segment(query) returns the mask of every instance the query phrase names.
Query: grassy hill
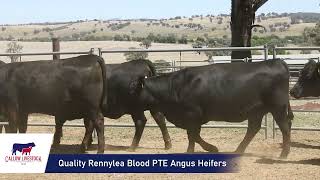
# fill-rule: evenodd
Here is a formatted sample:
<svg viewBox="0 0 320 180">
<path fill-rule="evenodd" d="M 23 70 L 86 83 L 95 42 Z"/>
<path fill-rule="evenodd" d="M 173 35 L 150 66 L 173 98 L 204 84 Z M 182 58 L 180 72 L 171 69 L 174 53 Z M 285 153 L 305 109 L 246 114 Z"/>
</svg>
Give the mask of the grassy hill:
<svg viewBox="0 0 320 180">
<path fill-rule="evenodd" d="M 128 40 L 139 41 L 139 39 L 146 37 L 150 34 L 165 36 L 172 34 L 178 37 L 185 37 L 188 41 L 192 41 L 199 37 L 224 38 L 230 38 L 230 15 L 224 15 L 214 16 L 212 15 L 195 15 L 191 17 L 177 17 L 166 19 L 143 19 L 121 20 L 81 20 L 74 22 L 44 23 L 12 25 L 0 25 L 0 40 L 9 40 L 16 39 L 26 41 L 49 41 L 53 35 L 59 37 L 63 40 Z M 294 13 L 290 14 L 286 13 L 280 15 L 275 13 L 271 13 L 257 16 L 256 23 L 265 27 L 267 29 L 259 28 L 253 28 L 253 35 L 262 36 L 276 35 L 280 37 L 291 36 L 301 36 L 305 27 L 314 27 L 316 23 L 320 21 L 320 14 L 314 13 Z"/>
</svg>

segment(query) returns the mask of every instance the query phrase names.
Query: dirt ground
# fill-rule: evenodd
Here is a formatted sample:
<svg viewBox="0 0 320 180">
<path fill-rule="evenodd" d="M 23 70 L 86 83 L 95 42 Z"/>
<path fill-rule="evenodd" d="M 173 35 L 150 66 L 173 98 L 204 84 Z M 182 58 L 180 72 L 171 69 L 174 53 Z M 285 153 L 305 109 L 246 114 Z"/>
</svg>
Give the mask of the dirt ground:
<svg viewBox="0 0 320 180">
<path fill-rule="evenodd" d="M 292 148 L 288 158 L 284 160 L 278 158 L 281 148 L 282 137 L 280 132 L 277 132 L 275 140 L 271 137 L 264 139 L 264 130 L 261 129 L 247 149 L 245 154 L 240 158 L 240 172 L 227 174 L 23 174 L 1 174 L 0 179 L 55 179 L 59 178 L 78 179 L 140 179 L 144 178 L 151 179 L 213 179 L 318 179 L 320 167 L 320 137 L 318 132 L 292 131 Z M 172 139 L 173 148 L 169 150 L 164 150 L 164 144 L 161 133 L 159 128 L 146 128 L 142 137 L 139 148 L 134 152 L 128 152 L 127 149 L 131 142 L 134 132 L 134 128 L 123 128 L 105 127 L 106 145 L 105 153 L 111 154 L 118 153 L 170 153 L 185 152 L 187 147 L 187 136 L 185 131 L 177 128 L 169 128 L 169 132 Z M 217 146 L 221 153 L 234 151 L 245 135 L 245 129 L 210 129 L 206 128 L 201 131 L 202 137 L 207 141 Z M 60 146 L 51 150 L 51 153 L 79 153 L 79 145 L 83 137 L 84 132 L 84 128 L 75 128 L 65 127 L 63 130 L 64 135 Z M 319 122 L 320 114 L 314 113 L 295 113 L 294 126 L 319 126 Z M 54 123 L 53 117 L 42 115 L 32 115 L 29 119 L 29 123 Z M 28 127 L 28 133 L 54 133 L 54 127 Z M 115 120 L 105 119 L 105 124 L 132 123 L 129 116 L 123 116 L 120 120 Z M 82 119 L 66 123 L 73 124 L 82 124 Z M 205 152 L 199 145 L 196 145 L 196 152 Z M 147 123 L 154 124 L 155 122 L 147 115 L 149 119 Z M 95 146 L 87 153 L 96 153 Z M 298 105 L 298 102 L 294 102 L 293 105 Z M 98 143 L 94 138 L 94 144 Z M 268 135 L 272 134 L 270 130 Z"/>
</svg>

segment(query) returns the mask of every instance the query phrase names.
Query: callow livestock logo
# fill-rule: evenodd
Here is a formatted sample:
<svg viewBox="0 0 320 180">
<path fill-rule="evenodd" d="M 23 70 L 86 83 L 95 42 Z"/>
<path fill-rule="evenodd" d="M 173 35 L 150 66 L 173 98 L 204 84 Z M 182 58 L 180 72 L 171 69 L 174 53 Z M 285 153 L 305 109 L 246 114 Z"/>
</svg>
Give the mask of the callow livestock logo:
<svg viewBox="0 0 320 180">
<path fill-rule="evenodd" d="M 41 162 L 41 156 L 34 155 L 32 152 L 32 151 L 36 146 L 34 142 L 29 143 L 24 144 L 18 143 L 14 143 L 12 146 L 11 155 L 9 155 L 5 156 L 5 162 L 18 162 L 22 164 L 24 164 L 32 162 Z"/>
</svg>

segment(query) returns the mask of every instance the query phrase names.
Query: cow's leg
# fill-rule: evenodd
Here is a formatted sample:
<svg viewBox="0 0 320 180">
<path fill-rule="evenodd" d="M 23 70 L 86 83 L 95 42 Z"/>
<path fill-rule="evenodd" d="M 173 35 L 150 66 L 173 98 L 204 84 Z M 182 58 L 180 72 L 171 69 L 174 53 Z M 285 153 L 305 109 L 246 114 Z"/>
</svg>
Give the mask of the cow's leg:
<svg viewBox="0 0 320 180">
<path fill-rule="evenodd" d="M 85 118 L 84 119 L 85 131 L 85 135 L 82 142 L 81 147 L 81 152 L 85 152 L 88 148 L 88 146 L 89 140 L 94 128 L 93 121 L 91 119 Z"/>
<path fill-rule="evenodd" d="M 139 113 L 132 114 L 132 118 L 134 122 L 135 126 L 135 134 L 131 145 L 129 149 L 129 151 L 136 151 L 134 150 L 138 147 L 142 134 L 147 120 L 143 112 L 139 112 Z"/>
<path fill-rule="evenodd" d="M 263 116 L 264 115 L 254 115 L 248 118 L 248 126 L 246 134 L 243 140 L 239 145 L 236 150 L 236 153 L 244 153 L 245 150 L 252 140 L 257 133 L 261 128 L 261 124 Z"/>
<path fill-rule="evenodd" d="M 283 142 L 282 151 L 280 155 L 280 158 L 286 158 L 288 155 L 290 151 L 290 141 L 291 132 L 290 134 L 291 125 L 291 121 L 290 119 L 288 123 L 287 113 L 286 109 L 288 108 L 285 105 L 279 108 L 278 107 L 278 111 L 274 111 L 272 114 L 274 118 L 282 133 L 283 138 Z"/>
<path fill-rule="evenodd" d="M 90 136 L 88 142 L 88 149 L 91 145 L 92 147 L 93 139 L 94 129 L 93 128 L 93 132 Z"/>
<path fill-rule="evenodd" d="M 195 145 L 195 141 L 196 137 L 195 139 L 196 134 L 195 136 L 196 133 L 194 129 L 187 129 L 188 141 L 189 141 L 188 144 L 187 153 L 193 153 L 194 151 Z"/>
<path fill-rule="evenodd" d="M 63 137 L 63 132 L 62 128 L 64 124 L 66 121 L 66 120 L 57 116 L 55 116 L 55 130 L 53 142 L 52 146 L 56 146 L 60 144 L 61 140 L 62 135 Z"/>
<path fill-rule="evenodd" d="M 9 126 L 8 124 L 9 133 L 17 133 L 19 125 L 18 117 L 17 108 L 14 108 L 10 107 L 8 111 L 8 116 Z"/>
<path fill-rule="evenodd" d="M 9 133 L 10 129 L 9 131 L 9 125 L 4 125 L 5 133 Z"/>
<path fill-rule="evenodd" d="M 104 129 L 104 117 L 100 111 L 95 118 L 94 124 L 94 128 L 96 129 L 98 140 L 98 148 L 97 153 L 100 154 L 104 153 L 105 144 Z M 89 137 L 88 144 L 89 146 L 89 144 L 90 136 L 92 140 L 92 134 L 93 130 L 92 130 Z"/>
<path fill-rule="evenodd" d="M 27 113 L 20 112 L 19 115 L 19 120 L 18 118 L 19 124 L 19 128 L 18 126 L 19 130 L 19 133 L 26 133 L 27 129 L 28 115 Z"/>
<path fill-rule="evenodd" d="M 196 125 L 195 127 L 191 127 L 187 129 L 188 139 L 189 139 L 189 143 L 188 147 L 187 152 L 190 153 L 194 152 L 195 142 L 196 142 L 205 150 L 211 152 L 218 152 L 218 148 L 217 147 L 210 144 L 203 140 L 200 135 L 201 127 Z"/>
<path fill-rule="evenodd" d="M 162 113 L 153 111 L 150 111 L 151 114 L 154 119 L 159 127 L 162 133 L 165 144 L 165 149 L 170 149 L 172 146 L 171 139 L 167 129 L 164 115 Z"/>
</svg>

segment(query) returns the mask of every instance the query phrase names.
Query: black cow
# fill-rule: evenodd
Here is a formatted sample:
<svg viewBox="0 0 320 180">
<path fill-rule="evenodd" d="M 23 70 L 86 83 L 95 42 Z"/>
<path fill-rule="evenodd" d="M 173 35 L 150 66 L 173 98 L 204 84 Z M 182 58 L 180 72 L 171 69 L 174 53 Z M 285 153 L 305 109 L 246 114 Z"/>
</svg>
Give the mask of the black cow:
<svg viewBox="0 0 320 180">
<path fill-rule="evenodd" d="M 294 98 L 298 98 L 311 96 L 316 97 L 320 96 L 320 71 L 319 66 L 320 68 L 320 63 L 317 63 L 313 60 L 309 60 L 309 62 L 305 65 L 300 74 L 297 82 L 294 86 L 290 91 L 290 95 L 294 97 Z"/>
<path fill-rule="evenodd" d="M 106 104 L 106 97 L 105 93 L 107 88 L 106 83 L 106 72 L 103 59 L 94 55 L 84 55 L 57 61 L 44 61 L 18 62 L 0 66 L 0 82 L 4 84 L 2 87 L 8 89 L 7 91 L 3 90 L 1 92 L 11 92 L 7 94 L 5 93 L 0 94 L 3 99 L 9 99 L 12 105 L 8 106 L 9 122 L 10 132 L 17 132 L 17 127 L 20 133 L 25 133 L 27 129 L 27 124 L 28 114 L 33 113 L 41 113 L 55 116 L 59 119 L 73 120 L 74 119 L 84 118 L 84 122 L 86 126 L 86 130 L 84 138 L 82 142 L 81 149 L 85 151 L 94 128 L 97 130 L 98 138 L 98 153 L 104 152 L 104 122 L 101 110 Z M 2 105 L 7 103 L 2 101 Z"/>
<path fill-rule="evenodd" d="M 260 130 L 263 116 L 270 111 L 281 130 L 283 137 L 283 149 L 281 153 L 281 157 L 287 157 L 290 150 L 290 126 L 293 115 L 290 107 L 288 94 L 289 86 L 289 73 L 287 65 L 283 60 L 270 60 L 265 62 L 245 63 L 219 64 L 188 68 L 162 76 L 152 77 L 141 80 L 140 90 L 136 93 L 140 93 L 140 102 L 146 109 L 150 109 L 164 113 L 166 119 L 180 128 L 187 130 L 189 144 L 186 152 L 194 152 L 195 141 L 205 150 L 215 152 L 219 150 L 216 147 L 204 141 L 200 136 L 201 125 L 211 121 L 241 122 L 248 119 L 248 129 L 243 141 L 241 142 L 236 151 L 238 153 L 243 153 L 257 132 Z"/>
<path fill-rule="evenodd" d="M 156 74 L 155 68 L 151 62 L 147 60 L 136 60 L 127 62 L 120 64 L 106 64 L 107 74 L 106 74 L 108 85 L 107 91 L 107 95 L 108 103 L 107 108 L 103 109 L 104 116 L 110 118 L 115 119 L 119 118 L 125 114 L 130 114 L 135 124 L 135 134 L 131 145 L 130 150 L 135 150 L 138 145 L 140 140 L 147 120 L 144 114 L 144 108 L 137 104 L 138 99 L 138 95 L 134 93 L 136 93 L 140 79 L 147 77 L 155 76 Z M 162 133 L 165 144 L 165 149 L 171 148 L 171 141 L 166 127 L 165 120 L 164 116 L 159 112 L 155 111 L 151 111 L 151 114 L 160 128 Z M 59 145 L 62 134 L 62 127 L 65 121 L 60 119 L 56 119 L 56 131 L 54 137 L 54 145 Z"/>
<path fill-rule="evenodd" d="M 0 122 L 8 122 L 8 120 L 6 116 L 7 116 L 6 113 L 7 112 L 3 109 L 1 109 L 0 112 L 1 112 L 0 117 Z M 8 132 L 9 131 L 8 126 L 8 125 L 0 125 L 0 133 L 2 133 L 3 126 L 5 128 L 5 132 Z M 0 66 L 5 65 L 6 63 L 0 60 Z M 2 90 L 6 91 L 8 89 L 4 88 L 1 88 L 0 86 L 0 91 Z M 4 106 L 2 107 L 0 107 L 1 108 L 5 108 Z"/>
</svg>

